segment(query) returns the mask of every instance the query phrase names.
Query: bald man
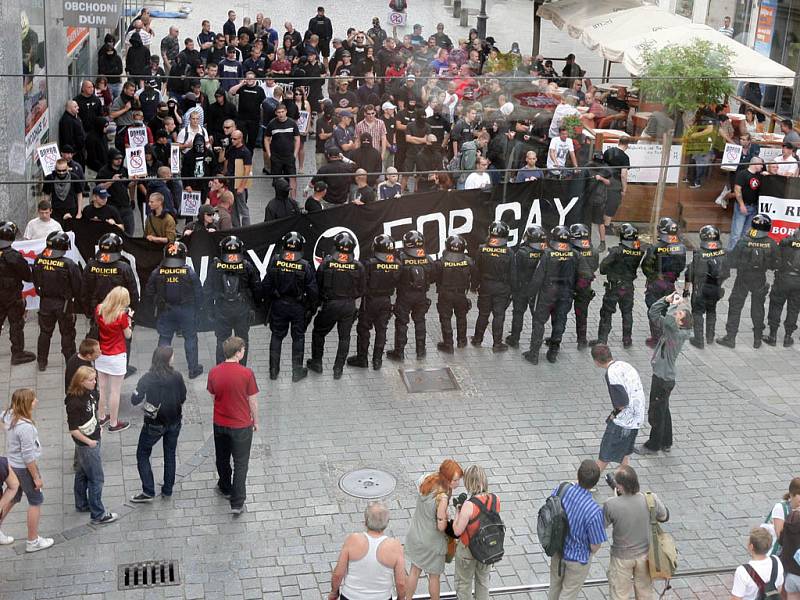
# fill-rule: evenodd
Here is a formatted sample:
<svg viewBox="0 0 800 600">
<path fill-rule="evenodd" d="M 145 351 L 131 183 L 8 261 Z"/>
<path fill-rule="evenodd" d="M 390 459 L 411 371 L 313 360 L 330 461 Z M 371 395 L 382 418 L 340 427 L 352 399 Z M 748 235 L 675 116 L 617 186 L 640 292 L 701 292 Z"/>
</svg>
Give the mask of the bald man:
<svg viewBox="0 0 800 600">
<path fill-rule="evenodd" d="M 65 109 L 59 121 L 58 134 L 59 146 L 71 146 L 74 150 L 74 159 L 85 171 L 85 144 L 86 136 L 83 123 L 79 117 L 79 104 L 74 100 L 68 100 L 65 104 Z"/>
</svg>

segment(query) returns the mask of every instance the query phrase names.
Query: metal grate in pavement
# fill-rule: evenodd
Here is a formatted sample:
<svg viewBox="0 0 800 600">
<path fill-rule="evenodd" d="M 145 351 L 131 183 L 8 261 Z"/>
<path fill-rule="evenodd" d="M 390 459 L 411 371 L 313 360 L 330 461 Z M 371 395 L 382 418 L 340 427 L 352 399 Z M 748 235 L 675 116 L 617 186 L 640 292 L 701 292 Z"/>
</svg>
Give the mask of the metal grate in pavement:
<svg viewBox="0 0 800 600">
<path fill-rule="evenodd" d="M 460 388 L 455 376 L 449 367 L 441 368 L 417 369 L 401 369 L 400 372 L 401 377 L 409 393 L 436 392 L 460 390 Z"/>
<path fill-rule="evenodd" d="M 339 485 L 340 489 L 349 495 L 357 498 L 366 499 L 373 499 L 383 497 L 388 495 L 396 488 L 396 478 L 387 472 L 378 469 L 366 468 L 351 471 L 342 476 L 339 481 Z"/>
<path fill-rule="evenodd" d="M 151 561 L 120 565 L 118 569 L 118 589 L 123 590 L 180 585 L 180 573 L 178 561 L 171 561 Z"/>
</svg>

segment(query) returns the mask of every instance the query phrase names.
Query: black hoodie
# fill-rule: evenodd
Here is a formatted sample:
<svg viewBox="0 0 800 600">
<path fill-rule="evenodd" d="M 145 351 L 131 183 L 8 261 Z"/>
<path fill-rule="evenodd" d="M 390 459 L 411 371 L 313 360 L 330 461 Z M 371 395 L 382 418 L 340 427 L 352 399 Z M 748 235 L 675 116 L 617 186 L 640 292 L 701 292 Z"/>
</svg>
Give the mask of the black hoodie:
<svg viewBox="0 0 800 600">
<path fill-rule="evenodd" d="M 130 47 L 127 52 L 126 57 L 126 70 L 129 75 L 145 76 L 149 74 L 148 70 L 150 58 L 150 50 L 142 44 L 141 38 L 138 33 L 133 33 L 130 38 Z"/>
<path fill-rule="evenodd" d="M 272 221 L 299 213 L 299 208 L 295 201 L 289 197 L 290 188 L 288 182 L 281 178 L 276 180 L 275 187 L 275 197 L 268 204 L 265 211 L 265 222 Z"/>
<path fill-rule="evenodd" d="M 98 51 L 98 73 L 106 77 L 109 84 L 117 84 L 121 82 L 120 76 L 123 71 L 123 65 L 122 60 L 117 53 L 113 45 L 105 45 Z M 107 53 L 109 49 L 113 51 L 112 55 Z"/>
</svg>

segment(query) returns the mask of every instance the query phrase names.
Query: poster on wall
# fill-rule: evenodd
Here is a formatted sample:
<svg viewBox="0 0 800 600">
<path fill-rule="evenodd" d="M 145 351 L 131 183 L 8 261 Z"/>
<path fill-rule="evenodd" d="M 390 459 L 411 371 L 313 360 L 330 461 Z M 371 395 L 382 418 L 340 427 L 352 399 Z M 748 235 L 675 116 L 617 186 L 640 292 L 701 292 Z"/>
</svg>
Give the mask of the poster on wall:
<svg viewBox="0 0 800 600">
<path fill-rule="evenodd" d="M 25 3 L 25 9 L 20 12 L 22 59 L 24 113 L 25 119 L 25 155 L 30 158 L 37 147 L 46 141 L 49 131 L 47 81 L 45 77 L 45 43 L 44 20 L 44 0 L 32 0 Z"/>
<path fill-rule="evenodd" d="M 662 148 L 662 144 L 646 144 L 640 143 L 629 145 L 626 151 L 632 165 L 639 165 L 639 168 L 629 168 L 628 173 L 628 183 L 658 183 Z M 675 167 L 667 169 L 666 184 L 677 184 L 680 170 L 677 166 L 681 164 L 681 144 L 672 144 L 668 165 Z M 603 151 L 616 146 L 616 143 L 603 143 Z"/>
</svg>

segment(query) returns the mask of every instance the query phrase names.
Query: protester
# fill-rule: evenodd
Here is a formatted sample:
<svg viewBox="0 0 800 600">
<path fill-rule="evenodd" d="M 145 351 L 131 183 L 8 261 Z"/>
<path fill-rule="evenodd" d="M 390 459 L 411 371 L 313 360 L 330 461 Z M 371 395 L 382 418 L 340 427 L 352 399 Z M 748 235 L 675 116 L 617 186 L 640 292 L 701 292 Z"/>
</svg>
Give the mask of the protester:
<svg viewBox="0 0 800 600">
<path fill-rule="evenodd" d="M 172 215 L 165 210 L 164 196 L 160 193 L 152 193 L 148 200 L 148 205 L 151 211 L 146 221 L 144 229 L 145 237 L 149 241 L 157 244 L 166 245 L 175 241 L 176 235 L 176 225 L 175 220 Z"/>
<path fill-rule="evenodd" d="M 151 502 L 155 496 L 155 485 L 150 460 L 152 450 L 159 440 L 163 440 L 164 471 L 161 492 L 162 497 L 168 498 L 172 496 L 176 473 L 176 450 L 182 423 L 182 407 L 186 400 L 187 391 L 182 375 L 174 369 L 174 349 L 170 346 L 159 346 L 154 350 L 150 369 L 139 381 L 131 398 L 132 405 L 143 405 L 144 421 L 140 434 L 136 451 L 137 467 L 142 484 L 142 492 L 133 496 L 130 500 L 135 503 L 144 503 Z"/>
<path fill-rule="evenodd" d="M 108 425 L 108 432 L 120 432 L 130 427 L 129 422 L 118 420 L 121 386 L 126 373 L 127 350 L 125 340 L 132 338 L 132 318 L 133 312 L 130 308 L 130 295 L 127 289 L 118 285 L 111 290 L 101 304 L 95 308 L 94 313 L 99 332 L 99 341 L 101 354 L 95 361 L 95 367 L 99 375 L 98 381 L 99 395 L 98 414 L 102 415 L 100 419 L 100 426 Z"/>
<path fill-rule="evenodd" d="M 788 517 L 779 539 L 781 546 L 780 558 L 784 571 L 785 578 L 784 585 L 784 590 L 787 600 L 800 600 L 800 563 L 796 558 L 800 549 L 800 508 L 794 508 Z"/>
<path fill-rule="evenodd" d="M 0 526 L 14 505 L 20 501 L 24 492 L 28 503 L 26 552 L 31 553 L 48 548 L 54 544 L 54 539 L 41 537 L 39 533 L 39 524 L 44 496 L 41 491 L 44 485 L 38 462 L 42 452 L 42 447 L 38 437 L 38 431 L 33 418 L 33 413 L 38 404 L 38 399 L 33 389 L 21 388 L 14 391 L 9 406 L 2 414 L 2 421 L 6 430 L 6 459 L 18 480 L 19 486 L 7 510 L 0 514 Z"/>
<path fill-rule="evenodd" d="M 40 200 L 37 206 L 37 217 L 27 223 L 23 237 L 27 240 L 40 239 L 45 239 L 50 233 L 63 231 L 60 223 L 51 218 L 52 212 L 52 206 L 49 200 Z"/>
</svg>

